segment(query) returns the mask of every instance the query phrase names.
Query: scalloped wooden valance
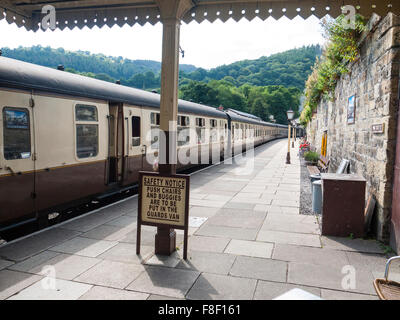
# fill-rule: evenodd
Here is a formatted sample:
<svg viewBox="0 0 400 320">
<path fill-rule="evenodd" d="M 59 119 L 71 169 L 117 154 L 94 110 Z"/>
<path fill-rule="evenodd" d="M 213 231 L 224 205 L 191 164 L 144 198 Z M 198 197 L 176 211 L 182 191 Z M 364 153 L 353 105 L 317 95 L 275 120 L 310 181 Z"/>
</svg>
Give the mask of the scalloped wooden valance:
<svg viewBox="0 0 400 320">
<path fill-rule="evenodd" d="M 72 29 L 75 27 L 82 28 L 86 26 L 90 28 L 96 26 L 101 27 L 105 25 L 111 27 L 115 25 L 122 26 L 127 24 L 131 26 L 137 23 L 141 25 L 148 23 L 153 25 L 161 20 L 160 11 L 156 1 L 134 0 L 0 0 L 0 20 L 5 19 L 11 24 L 15 24 L 20 27 L 24 27 L 28 30 L 38 30 L 43 17 L 42 8 L 46 5 L 53 5 L 56 10 L 56 27 L 62 30 L 66 28 Z M 194 21 L 200 22 L 205 21 L 213 22 L 218 19 L 224 22 L 230 19 L 237 21 L 244 19 L 251 20 L 257 17 L 264 20 L 271 16 L 276 19 L 285 16 L 291 19 L 297 16 L 307 18 L 312 15 L 321 18 L 327 15 L 334 17 L 340 16 L 342 5 L 352 5 L 361 14 L 368 17 L 373 13 L 383 16 L 390 12 L 400 15 L 400 0 L 271 0 L 267 1 L 259 0 L 192 0 L 190 9 L 183 15 L 182 20 L 187 23 Z"/>
</svg>

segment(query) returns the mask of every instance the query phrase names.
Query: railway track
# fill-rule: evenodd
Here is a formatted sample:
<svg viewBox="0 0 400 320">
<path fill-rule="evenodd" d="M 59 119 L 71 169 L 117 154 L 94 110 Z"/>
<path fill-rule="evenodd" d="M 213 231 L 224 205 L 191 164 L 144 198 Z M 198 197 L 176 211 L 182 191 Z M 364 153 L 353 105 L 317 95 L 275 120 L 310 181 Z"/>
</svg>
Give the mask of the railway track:
<svg viewBox="0 0 400 320">
<path fill-rule="evenodd" d="M 43 228 L 39 227 L 37 223 L 33 222 L 19 227 L 0 232 L 0 245 L 2 245 L 13 240 L 23 237 L 47 227 L 53 226 L 85 214 L 102 208 L 135 195 L 138 193 L 138 189 L 137 185 L 132 186 L 132 187 L 100 199 L 93 200 L 84 204 L 64 210 L 59 212 L 55 212 L 52 214 L 54 218 L 48 221 L 48 225 Z M 182 174 L 191 174 L 199 171 L 207 167 L 211 166 L 211 164 L 207 165 L 201 165 L 179 172 Z"/>
</svg>

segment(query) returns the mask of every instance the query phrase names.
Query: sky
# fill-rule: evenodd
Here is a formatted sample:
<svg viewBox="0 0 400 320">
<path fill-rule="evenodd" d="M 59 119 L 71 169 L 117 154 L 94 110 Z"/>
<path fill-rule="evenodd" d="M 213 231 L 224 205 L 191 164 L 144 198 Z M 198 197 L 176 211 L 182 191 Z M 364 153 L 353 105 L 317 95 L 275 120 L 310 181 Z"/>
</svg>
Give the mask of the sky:
<svg viewBox="0 0 400 320">
<path fill-rule="evenodd" d="M 321 34 L 320 22 L 316 17 L 312 16 L 306 20 L 298 16 L 292 20 L 283 17 L 278 20 L 269 17 L 266 21 L 256 18 L 250 22 L 245 19 L 236 22 L 231 19 L 224 23 L 218 20 L 213 23 L 205 21 L 200 24 L 194 21 L 188 24 L 182 23 L 181 30 L 181 46 L 185 53 L 184 58 L 180 58 L 180 63 L 189 64 L 208 69 L 237 61 L 248 59 L 254 59 L 306 45 L 323 44 L 324 40 Z M 106 26 L 100 29 L 96 27 L 90 29 L 86 27 L 80 30 L 76 27 L 72 30 L 67 29 L 63 31 L 39 31 L 35 33 L 13 25 L 9 25 L 5 20 L 0 20 L 0 47 L 6 47 L 15 48 L 21 46 L 28 47 L 34 45 L 49 46 L 55 48 L 62 47 L 67 50 L 75 51 L 79 50 L 132 59 L 161 60 L 162 25 L 158 22 L 155 26 L 148 24 L 142 26 L 138 25 L 121 27 L 117 26 L 110 28 Z"/>
</svg>

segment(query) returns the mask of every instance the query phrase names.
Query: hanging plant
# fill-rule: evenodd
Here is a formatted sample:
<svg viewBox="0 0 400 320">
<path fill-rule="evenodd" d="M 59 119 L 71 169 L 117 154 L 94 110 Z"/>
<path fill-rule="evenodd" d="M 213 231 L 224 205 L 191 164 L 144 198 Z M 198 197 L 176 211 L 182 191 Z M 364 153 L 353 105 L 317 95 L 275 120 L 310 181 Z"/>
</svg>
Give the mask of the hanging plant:
<svg viewBox="0 0 400 320">
<path fill-rule="evenodd" d="M 365 29 L 365 20 L 361 15 L 356 15 L 355 28 L 350 30 L 343 14 L 334 20 L 324 20 L 322 23 L 325 37 L 328 39 L 328 43 L 320 59 L 317 59 L 312 72 L 306 83 L 305 96 L 306 96 L 305 105 L 300 118 L 301 124 L 306 125 L 311 120 L 313 111 L 317 109 L 318 105 L 322 99 L 329 100 L 333 100 L 337 83 L 342 75 L 349 73 L 348 65 L 356 60 L 359 55 L 359 49 L 357 44 L 357 40 L 361 34 Z"/>
</svg>

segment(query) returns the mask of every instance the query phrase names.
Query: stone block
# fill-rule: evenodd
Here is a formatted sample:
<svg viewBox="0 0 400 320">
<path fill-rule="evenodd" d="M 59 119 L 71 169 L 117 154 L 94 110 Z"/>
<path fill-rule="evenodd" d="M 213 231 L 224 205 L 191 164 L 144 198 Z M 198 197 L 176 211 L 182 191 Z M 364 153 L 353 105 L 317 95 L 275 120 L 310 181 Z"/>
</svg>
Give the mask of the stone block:
<svg viewBox="0 0 400 320">
<path fill-rule="evenodd" d="M 220 275 L 205 273 L 203 273 L 195 283 L 187 295 L 187 298 L 191 300 L 252 300 L 256 286 L 256 280 Z"/>
<path fill-rule="evenodd" d="M 230 272 L 230 276 L 231 275 L 239 277 L 249 278 L 261 280 L 266 280 L 278 282 L 286 282 L 287 270 L 287 264 L 286 262 L 269 259 L 250 257 L 238 256 Z"/>
<path fill-rule="evenodd" d="M 142 274 L 126 288 L 130 290 L 159 295 L 164 296 L 168 296 L 178 298 L 184 298 L 187 293 L 194 283 L 200 274 L 200 273 L 196 271 L 149 266 L 147 266 Z"/>
</svg>

